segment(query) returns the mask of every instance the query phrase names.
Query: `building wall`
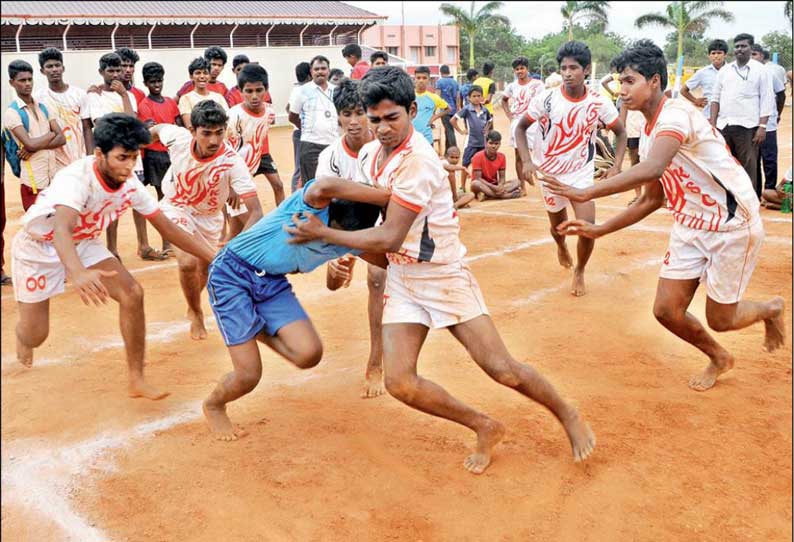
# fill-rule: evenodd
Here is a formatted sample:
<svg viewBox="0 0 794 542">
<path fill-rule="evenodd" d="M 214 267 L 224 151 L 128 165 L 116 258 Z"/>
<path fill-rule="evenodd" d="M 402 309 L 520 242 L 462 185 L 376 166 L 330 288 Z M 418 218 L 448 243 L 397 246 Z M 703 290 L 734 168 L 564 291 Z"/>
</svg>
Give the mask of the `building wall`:
<svg viewBox="0 0 794 542">
<path fill-rule="evenodd" d="M 245 54 L 253 61 L 257 61 L 267 69 L 270 82 L 270 91 L 277 114 L 276 123 L 280 125 L 288 124 L 285 110 L 292 87 L 295 82 L 294 66 L 302 61 L 308 61 L 316 55 L 323 55 L 330 60 L 331 68 L 339 68 L 348 73 L 350 68 L 341 55 L 341 46 L 258 48 L 253 47 L 225 48 L 229 60 L 219 79 L 229 87 L 235 84 L 230 61 L 236 54 Z M 146 62 L 155 61 L 163 65 L 166 71 L 163 94 L 173 97 L 181 85 L 189 79 L 187 67 L 191 60 L 204 54 L 202 49 L 137 49 L 141 59 L 136 65 L 135 85 L 144 90 L 141 73 L 142 67 Z M 64 51 L 65 81 L 85 89 L 102 81 L 98 73 L 98 59 L 108 51 Z M 1 106 L 3 112 L 15 95 L 8 82 L 7 65 L 14 60 L 19 59 L 29 62 L 34 68 L 34 88 L 48 84 L 38 68 L 37 53 L 4 53 L 0 55 L 3 83 Z"/>
<path fill-rule="evenodd" d="M 459 60 L 459 35 L 457 26 L 425 25 L 376 25 L 365 30 L 362 34 L 362 43 L 372 48 L 387 50 L 391 47 L 397 47 L 396 55 L 418 65 L 433 65 L 448 64 L 453 71 L 457 71 Z"/>
</svg>

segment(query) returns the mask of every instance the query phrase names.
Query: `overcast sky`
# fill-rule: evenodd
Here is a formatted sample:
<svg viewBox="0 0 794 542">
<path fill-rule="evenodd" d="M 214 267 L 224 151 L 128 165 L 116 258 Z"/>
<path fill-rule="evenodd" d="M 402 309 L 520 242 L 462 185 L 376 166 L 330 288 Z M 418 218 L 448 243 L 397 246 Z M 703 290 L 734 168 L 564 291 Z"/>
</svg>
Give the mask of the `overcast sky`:
<svg viewBox="0 0 794 542">
<path fill-rule="evenodd" d="M 739 1 L 728 1 L 723 7 L 734 14 L 734 23 L 714 22 L 705 33 L 707 37 L 719 37 L 727 40 L 740 32 L 752 33 L 759 40 L 765 34 L 772 31 L 785 31 L 790 26 L 783 12 L 784 1 L 749 2 Z M 538 38 L 550 32 L 562 30 L 563 21 L 560 11 L 561 2 L 528 2 L 506 1 L 501 13 L 509 17 L 515 28 L 527 38 Z M 640 15 L 651 12 L 663 12 L 668 2 L 613 2 L 610 11 L 610 21 L 608 29 L 630 38 L 649 37 L 662 46 L 667 31 L 657 27 L 649 27 L 640 33 L 634 26 L 634 20 Z M 405 24 L 411 25 L 426 24 L 443 24 L 446 18 L 437 10 L 441 2 L 422 1 L 418 2 L 405 2 Z M 386 24 L 401 24 L 401 1 L 344 1 L 347 3 L 389 18 Z M 449 2 L 460 6 L 468 11 L 471 2 Z M 477 2 L 477 7 L 484 2 Z"/>
</svg>

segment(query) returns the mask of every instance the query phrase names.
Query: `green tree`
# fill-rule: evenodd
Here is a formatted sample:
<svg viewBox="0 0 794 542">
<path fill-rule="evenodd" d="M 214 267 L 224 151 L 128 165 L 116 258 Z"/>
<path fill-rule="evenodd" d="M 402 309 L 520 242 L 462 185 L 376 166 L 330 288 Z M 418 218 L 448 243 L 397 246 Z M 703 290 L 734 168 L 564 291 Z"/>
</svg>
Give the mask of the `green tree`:
<svg viewBox="0 0 794 542">
<path fill-rule="evenodd" d="M 451 19 L 450 24 L 456 25 L 463 34 L 467 37 L 469 53 L 469 66 L 474 65 L 475 59 L 475 44 L 477 35 L 481 33 L 486 24 L 500 23 L 509 27 L 510 23 L 508 18 L 495 12 L 504 6 L 504 3 L 500 1 L 490 1 L 485 3 L 480 9 L 475 12 L 475 1 L 471 0 L 470 9 L 468 13 L 461 8 L 455 5 L 447 3 L 440 4 L 440 11 Z"/>
<path fill-rule="evenodd" d="M 561 13 L 565 21 L 565 25 L 568 41 L 574 40 L 574 27 L 577 23 L 594 22 L 600 22 L 602 25 L 602 29 L 606 27 L 608 20 L 607 10 L 609 9 L 609 1 L 577 1 L 567 0 L 561 8 Z"/>
<path fill-rule="evenodd" d="M 793 60 L 792 57 L 793 53 L 792 48 L 792 38 L 789 34 L 775 31 L 764 35 L 761 41 L 764 48 L 768 50 L 771 54 L 776 52 L 779 54 L 778 63 L 788 70 L 792 69 Z"/>
<path fill-rule="evenodd" d="M 687 60 L 687 64 L 691 66 L 704 66 L 709 63 L 707 47 L 711 39 L 705 39 L 702 33 L 688 33 L 684 35 L 682 53 Z M 677 32 L 672 32 L 666 35 L 665 43 L 663 49 L 666 58 L 670 62 L 677 58 L 678 36 Z"/>
<path fill-rule="evenodd" d="M 788 0 L 785 2 L 784 9 L 784 14 L 789 20 L 791 25 L 793 19 L 791 18 L 793 17 L 792 10 L 792 0 Z"/>
<path fill-rule="evenodd" d="M 731 23 L 734 19 L 733 14 L 721 8 L 724 2 L 679 0 L 668 4 L 664 13 L 651 13 L 640 16 L 635 22 L 635 26 L 639 29 L 652 25 L 657 25 L 671 29 L 676 33 L 677 45 L 675 61 L 684 53 L 684 42 L 685 36 L 705 32 L 712 20 L 719 19 Z"/>
<path fill-rule="evenodd" d="M 474 43 L 473 49 L 475 62 L 469 62 L 466 58 L 461 58 L 461 65 L 464 70 L 471 67 L 479 68 L 485 60 L 489 60 L 495 63 L 494 78 L 498 80 L 512 80 L 512 60 L 516 57 L 522 55 L 526 45 L 526 41 L 512 26 L 496 21 L 489 21 L 482 26 Z M 467 34 L 462 33 L 460 37 L 460 48 L 462 57 L 465 51 L 470 50 L 470 41 Z"/>
</svg>

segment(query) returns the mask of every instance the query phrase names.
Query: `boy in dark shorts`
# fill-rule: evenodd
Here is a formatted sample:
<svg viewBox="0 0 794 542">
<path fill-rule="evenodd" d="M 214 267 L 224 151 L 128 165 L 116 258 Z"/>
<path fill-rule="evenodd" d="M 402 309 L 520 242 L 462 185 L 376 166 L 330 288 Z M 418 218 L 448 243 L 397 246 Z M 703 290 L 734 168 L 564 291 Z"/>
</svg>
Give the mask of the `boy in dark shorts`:
<svg viewBox="0 0 794 542">
<path fill-rule="evenodd" d="M 469 103 L 460 110 L 451 120 L 452 125 L 459 134 L 468 135 L 467 145 L 464 150 L 462 163 L 464 168 L 468 168 L 475 154 L 485 148 L 485 135 L 491 128 L 493 121 L 493 116 L 483 105 L 483 91 L 481 87 L 473 85 L 468 93 Z M 461 187 L 465 191 L 467 171 L 463 171 L 461 177 Z M 458 119 L 464 120 L 466 124 L 466 131 L 462 130 L 458 124 Z"/>
</svg>

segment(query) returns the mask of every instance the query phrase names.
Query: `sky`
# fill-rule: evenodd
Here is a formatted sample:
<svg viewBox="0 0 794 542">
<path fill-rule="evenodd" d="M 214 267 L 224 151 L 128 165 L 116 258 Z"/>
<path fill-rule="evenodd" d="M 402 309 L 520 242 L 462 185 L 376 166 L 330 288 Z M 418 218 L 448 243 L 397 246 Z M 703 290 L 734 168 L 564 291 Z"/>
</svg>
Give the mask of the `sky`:
<svg viewBox="0 0 794 542">
<path fill-rule="evenodd" d="M 753 34 L 759 42 L 763 35 L 772 31 L 785 31 L 791 28 L 783 12 L 784 1 L 728 1 L 723 7 L 734 14 L 734 22 L 726 23 L 719 21 L 712 24 L 706 32 L 705 37 L 729 39 L 741 32 Z M 562 30 L 563 20 L 560 14 L 561 1 L 535 2 L 506 1 L 501 13 L 509 18 L 518 32 L 529 38 L 539 38 L 547 33 Z M 634 26 L 634 20 L 642 14 L 653 12 L 663 12 L 668 2 L 612 2 L 608 29 L 630 38 L 649 37 L 661 46 L 668 31 L 657 26 L 647 27 L 640 32 Z M 443 24 L 446 19 L 437 8 L 442 2 L 421 1 L 417 2 L 405 2 L 405 25 Z M 386 24 L 402 24 L 401 1 L 344 1 L 349 4 L 389 18 Z M 468 10 L 471 2 L 450 2 Z M 484 3 L 477 2 L 476 7 Z"/>
</svg>

